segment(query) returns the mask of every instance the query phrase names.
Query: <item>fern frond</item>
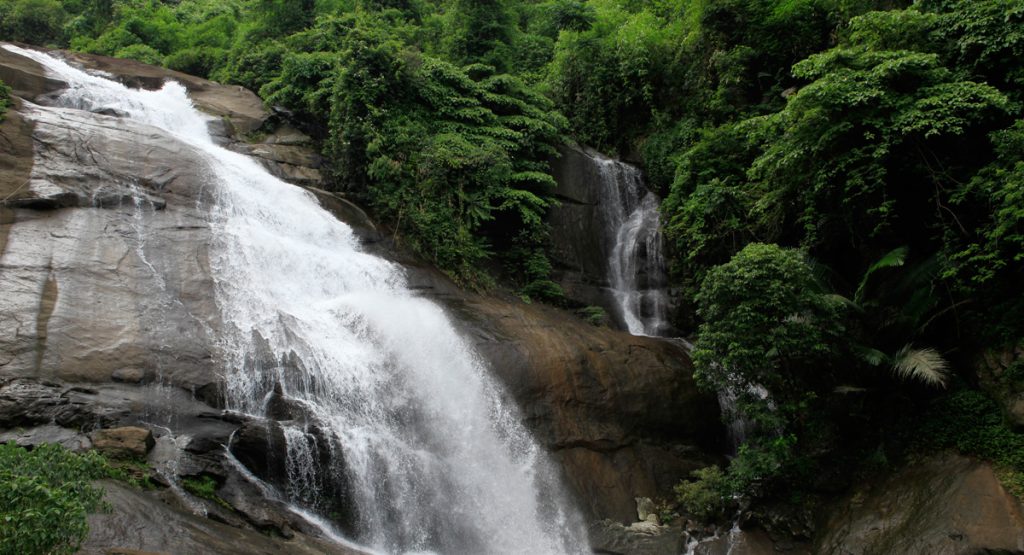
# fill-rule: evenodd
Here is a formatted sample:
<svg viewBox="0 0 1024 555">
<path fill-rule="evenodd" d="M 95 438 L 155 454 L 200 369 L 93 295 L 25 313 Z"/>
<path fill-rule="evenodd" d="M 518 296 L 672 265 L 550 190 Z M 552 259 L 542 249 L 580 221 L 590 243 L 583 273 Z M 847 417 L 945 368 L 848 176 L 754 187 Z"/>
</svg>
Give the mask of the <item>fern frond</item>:
<svg viewBox="0 0 1024 555">
<path fill-rule="evenodd" d="M 932 348 L 915 348 L 911 344 L 907 344 L 896 353 L 893 366 L 894 372 L 902 379 L 916 379 L 928 385 L 945 388 L 949 377 L 949 370 L 948 363 L 942 355 Z"/>
</svg>

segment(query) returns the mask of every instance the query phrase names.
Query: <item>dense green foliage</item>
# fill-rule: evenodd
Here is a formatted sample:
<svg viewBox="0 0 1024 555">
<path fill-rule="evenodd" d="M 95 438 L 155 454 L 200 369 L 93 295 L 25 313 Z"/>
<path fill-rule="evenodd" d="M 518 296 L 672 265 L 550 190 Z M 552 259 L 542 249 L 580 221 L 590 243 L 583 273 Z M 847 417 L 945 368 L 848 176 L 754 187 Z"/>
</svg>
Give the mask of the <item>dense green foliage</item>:
<svg viewBox="0 0 1024 555">
<path fill-rule="evenodd" d="M 799 403 L 806 394 L 808 383 L 820 381 L 821 375 L 828 372 L 827 358 L 834 352 L 843 332 L 842 317 L 843 304 L 817 290 L 812 269 L 801 252 L 767 244 L 751 243 L 728 262 L 709 271 L 697 299 L 704 324 L 700 327 L 694 355 L 697 381 L 709 389 L 735 391 L 742 406 L 751 406 L 743 411 L 752 417 L 764 403 L 756 389 L 759 385 L 771 392 L 777 407 L 787 410 L 791 403 Z M 776 428 L 779 423 L 765 424 Z"/>
<path fill-rule="evenodd" d="M 818 487 L 814 477 L 832 470 L 831 486 L 912 447 L 897 430 L 940 405 L 962 423 L 955 436 L 931 442 L 933 448 L 956 447 L 1020 470 L 1020 462 L 1003 456 L 1020 444 L 1020 434 L 975 410 L 982 398 L 970 369 L 979 351 L 1021 343 L 1024 328 L 1024 103 L 1024 0 L 177 0 L 0 0 L 0 36 L 156 63 L 251 88 L 322 142 L 333 187 L 369 205 L 397 236 L 466 285 L 485 286 L 498 277 L 528 297 L 558 302 L 562 293 L 550 279 L 545 212 L 555 203 L 547 162 L 559 142 L 569 139 L 642 160 L 650 186 L 666 197 L 661 209 L 679 303 L 675 326 L 696 334 L 695 362 L 700 383 L 737 396 L 736 414 L 758 424 L 723 474 L 707 471 L 679 489 L 685 505 L 705 517 L 719 516 L 734 493 L 764 496 Z M 593 310 L 583 315 L 596 323 L 604 317 Z"/>
<path fill-rule="evenodd" d="M 734 390 L 739 414 L 762 425 L 732 461 L 725 481 L 731 494 L 778 495 L 785 489 L 813 487 L 812 476 L 843 461 L 852 471 L 867 458 L 898 455 L 908 443 L 894 440 L 902 420 L 928 411 L 932 398 L 950 410 L 946 417 L 960 419 L 934 447 L 951 447 L 994 460 L 1017 473 L 1022 467 L 1007 454 L 1019 451 L 1023 436 L 1007 427 L 996 409 L 976 418 L 970 415 L 985 396 L 961 382 L 949 396 L 937 392 L 952 382 L 952 371 L 971 381 L 969 366 L 978 348 L 1016 344 L 1024 334 L 1017 285 L 1024 269 L 1020 175 L 1023 162 L 1020 92 L 1020 25 L 1024 3 L 996 0 L 973 2 L 921 2 L 910 8 L 863 13 L 836 27 L 837 41 L 793 65 L 784 102 L 769 98 L 720 123 L 717 115 L 692 112 L 682 129 L 691 141 L 677 151 L 675 175 L 663 207 L 668 237 L 675 252 L 675 278 L 695 301 L 700 324 L 694 359 L 702 382 L 713 388 Z M 690 491 L 715 490 L 706 478 L 688 485 Z M 705 511 L 692 495 L 680 498 L 695 511 Z M 704 125 L 693 133 L 694 120 Z"/>
<path fill-rule="evenodd" d="M 256 0 L 162 2 L 155 0 L 117 0 L 98 2 L 35 0 L 1 0 L 0 27 L 3 37 L 162 64 L 180 71 L 251 87 L 273 104 L 289 110 L 295 122 L 322 140 L 334 186 L 365 202 L 398 232 L 397 236 L 464 284 L 484 287 L 499 275 L 529 297 L 559 302 L 562 292 L 549 278 L 545 213 L 554 201 L 548 164 L 567 124 L 537 80 L 552 51 L 551 25 L 574 27 L 587 17 L 560 4 L 520 6 L 507 1 L 475 2 Z M 526 32 L 530 26 L 547 29 L 545 36 Z"/>
<path fill-rule="evenodd" d="M 100 507 L 103 491 L 90 485 L 91 480 L 113 476 L 115 472 L 98 452 L 75 454 L 58 445 L 43 444 L 30 451 L 11 443 L 0 445 L 0 555 L 67 554 L 75 553 L 88 531 L 86 519 L 87 513 Z"/>
<path fill-rule="evenodd" d="M 10 105 L 10 94 L 12 89 L 2 81 L 0 81 L 0 122 L 2 122 L 5 114 Z"/>
</svg>

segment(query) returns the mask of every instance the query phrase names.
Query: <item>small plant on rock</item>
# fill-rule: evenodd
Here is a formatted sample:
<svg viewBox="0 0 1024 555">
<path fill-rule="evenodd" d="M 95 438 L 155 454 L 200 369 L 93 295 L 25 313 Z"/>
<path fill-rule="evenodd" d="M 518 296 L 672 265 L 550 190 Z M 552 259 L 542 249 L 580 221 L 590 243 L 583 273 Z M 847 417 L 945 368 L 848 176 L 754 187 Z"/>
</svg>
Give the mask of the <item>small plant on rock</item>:
<svg viewBox="0 0 1024 555">
<path fill-rule="evenodd" d="M 723 518 L 732 502 L 731 492 L 727 475 L 718 467 L 711 466 L 692 472 L 693 481 L 683 482 L 674 487 L 682 511 L 702 521 L 715 521 Z"/>
</svg>

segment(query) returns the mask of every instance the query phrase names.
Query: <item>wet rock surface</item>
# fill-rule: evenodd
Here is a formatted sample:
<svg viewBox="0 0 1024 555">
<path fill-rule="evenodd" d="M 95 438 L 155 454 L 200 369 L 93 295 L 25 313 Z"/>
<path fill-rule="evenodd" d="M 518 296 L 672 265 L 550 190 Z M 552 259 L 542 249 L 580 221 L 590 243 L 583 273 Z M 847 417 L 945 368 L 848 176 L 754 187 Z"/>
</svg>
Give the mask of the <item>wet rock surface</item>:
<svg viewBox="0 0 1024 555">
<path fill-rule="evenodd" d="M 562 287 L 568 297 L 585 305 L 608 306 L 613 302 L 609 295 L 608 256 L 613 247 L 608 236 L 606 215 L 599 205 L 601 188 L 597 185 L 603 177 L 594 163 L 591 153 L 582 148 L 573 146 L 564 146 L 559 149 L 559 157 L 552 161 L 552 171 L 557 183 L 555 194 L 561 204 L 549 212 L 548 221 L 551 226 L 553 277 Z"/>
<path fill-rule="evenodd" d="M 259 531 L 235 527 L 175 509 L 172 501 L 165 499 L 168 492 L 149 492 L 133 489 L 117 482 L 104 481 L 99 484 L 106 491 L 105 500 L 113 509 L 108 513 L 97 513 L 89 516 L 90 534 L 79 553 L 86 555 L 106 555 L 110 553 L 149 552 L 167 554 L 189 554 L 212 553 L 231 555 L 276 555 L 282 553 L 301 555 L 323 554 L 354 555 L 360 552 L 299 533 L 292 533 L 289 539 L 271 536 Z"/>
</svg>

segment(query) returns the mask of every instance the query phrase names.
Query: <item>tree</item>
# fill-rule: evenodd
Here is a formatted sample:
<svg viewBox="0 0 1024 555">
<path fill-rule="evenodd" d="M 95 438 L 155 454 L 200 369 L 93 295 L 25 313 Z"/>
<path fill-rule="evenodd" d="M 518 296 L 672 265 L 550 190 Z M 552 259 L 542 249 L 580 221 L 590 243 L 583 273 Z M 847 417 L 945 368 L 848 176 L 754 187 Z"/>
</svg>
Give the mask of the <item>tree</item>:
<svg viewBox="0 0 1024 555">
<path fill-rule="evenodd" d="M 63 46 L 65 42 L 63 26 L 67 16 L 60 2 L 53 0 L 5 0 L 0 3 L 0 35 L 6 40 L 22 41 L 51 46 Z"/>
<path fill-rule="evenodd" d="M 795 409 L 831 370 L 829 360 L 838 353 L 844 327 L 842 322 L 843 304 L 822 291 L 816 282 L 812 268 L 801 250 L 783 248 L 772 244 L 750 243 L 728 262 L 710 270 L 702 283 L 697 299 L 699 313 L 704 322 L 700 327 L 694 350 L 695 377 L 702 386 L 713 391 L 729 390 L 738 396 L 740 412 L 751 417 L 777 420 L 782 413 Z M 757 394 L 759 387 L 767 391 L 768 397 Z"/>
<path fill-rule="evenodd" d="M 505 0 L 453 0 L 450 10 L 447 25 L 448 29 L 447 50 L 449 57 L 457 63 L 465 65 L 479 63 L 491 66 L 502 72 L 506 67 L 509 54 L 505 50 L 511 42 L 514 29 L 512 16 Z"/>
</svg>

